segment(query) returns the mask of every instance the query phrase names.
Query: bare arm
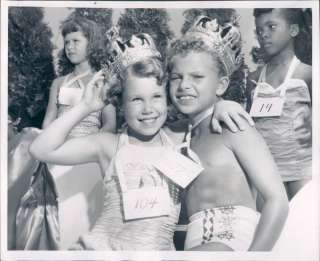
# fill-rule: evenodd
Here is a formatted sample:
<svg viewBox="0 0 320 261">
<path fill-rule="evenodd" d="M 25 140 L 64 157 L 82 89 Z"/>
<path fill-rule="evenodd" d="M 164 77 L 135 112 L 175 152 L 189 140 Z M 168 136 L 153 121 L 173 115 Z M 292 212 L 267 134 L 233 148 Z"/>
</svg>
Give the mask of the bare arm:
<svg viewBox="0 0 320 261">
<path fill-rule="evenodd" d="M 240 104 L 233 101 L 221 100 L 215 104 L 214 112 L 211 124 L 213 131 L 220 133 L 223 131 L 219 122 L 223 122 L 232 132 L 237 132 L 237 130 L 245 130 L 245 125 L 243 119 L 244 119 L 252 126 L 254 126 L 254 122 L 250 116 Z"/>
<path fill-rule="evenodd" d="M 57 97 L 59 85 L 59 79 L 55 79 L 52 84 L 50 88 L 49 99 L 47 107 L 45 116 L 43 121 L 42 126 L 43 130 L 45 128 L 52 122 L 56 119 L 57 115 Z"/>
<path fill-rule="evenodd" d="M 115 133 L 116 131 L 116 111 L 115 107 L 111 104 L 109 104 L 102 109 L 102 126 L 101 131 Z"/>
<path fill-rule="evenodd" d="M 246 173 L 253 184 L 261 194 L 264 200 L 260 218 L 253 241 L 249 249 L 251 251 L 270 251 L 273 247 L 279 237 L 285 223 L 288 213 L 288 201 L 285 189 L 272 156 L 264 140 L 254 128 L 246 128 L 246 131 L 235 133 L 227 133 L 226 135 L 227 141 L 240 163 Z"/>
<path fill-rule="evenodd" d="M 101 86 L 97 86 L 89 83 L 86 89 L 82 101 L 77 105 L 50 124 L 33 142 L 30 147 L 30 151 L 33 156 L 43 161 L 52 162 L 58 164 L 75 164 L 99 160 L 102 154 L 102 141 L 112 139 L 111 134 L 102 133 L 98 135 L 91 135 L 84 137 L 71 139 L 65 142 L 67 135 L 75 125 L 93 111 L 101 110 L 104 105 L 103 101 L 101 98 Z M 113 147 L 111 143 L 109 147 Z M 95 78 L 91 81 L 94 82 Z M 101 137 L 103 134 L 103 140 Z"/>
</svg>

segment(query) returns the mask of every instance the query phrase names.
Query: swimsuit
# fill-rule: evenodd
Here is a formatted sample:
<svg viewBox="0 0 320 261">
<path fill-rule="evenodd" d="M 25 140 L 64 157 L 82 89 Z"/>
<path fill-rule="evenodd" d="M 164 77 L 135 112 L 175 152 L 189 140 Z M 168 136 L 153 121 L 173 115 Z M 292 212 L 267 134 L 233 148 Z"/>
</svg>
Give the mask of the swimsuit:
<svg viewBox="0 0 320 261">
<path fill-rule="evenodd" d="M 189 218 L 190 220 L 188 227 L 185 244 L 185 250 L 208 243 L 221 243 L 226 245 L 235 251 L 247 251 L 251 244 L 253 239 L 256 227 L 259 221 L 260 214 L 252 209 L 242 206 L 223 206 L 200 211 L 194 214 Z"/>
<path fill-rule="evenodd" d="M 111 250 L 174 250 L 173 239 L 173 234 L 178 218 L 180 210 L 180 203 L 178 199 L 178 187 L 148 164 L 148 155 L 157 151 L 157 147 L 147 147 L 130 144 L 128 134 L 124 131 L 119 138 L 119 142 L 118 149 L 107 170 L 104 181 L 104 206 L 101 215 L 91 231 L 87 234 L 81 237 L 78 243 L 71 248 L 74 249 Z M 127 169 L 125 174 L 130 172 L 130 175 L 124 175 L 128 189 L 135 189 L 146 186 L 167 186 L 170 194 L 170 211 L 169 215 L 149 218 L 142 218 L 131 220 L 125 220 L 123 209 L 122 192 L 115 164 L 120 152 L 126 154 L 128 159 L 132 159 L 131 163 L 126 164 Z M 162 147 L 166 150 L 173 150 L 173 145 L 163 130 L 160 130 L 160 137 L 164 144 Z M 163 154 L 166 151 L 161 150 Z"/>
<path fill-rule="evenodd" d="M 71 73 L 65 76 L 64 80 L 58 92 L 57 101 L 57 106 L 58 110 L 57 119 L 64 113 L 69 110 L 78 102 L 80 102 L 82 95 L 83 90 L 84 91 L 85 87 L 81 79 L 81 78 L 86 76 L 91 72 L 88 71 L 69 80 Z M 79 137 L 88 135 L 93 133 L 97 133 L 101 127 L 101 111 L 97 111 L 91 113 L 77 124 L 73 128 L 70 132 L 68 137 Z M 63 101 L 63 95 L 68 95 L 68 99 L 71 100 L 69 104 L 65 104 Z M 71 105 L 70 103 L 75 103 Z"/>
<path fill-rule="evenodd" d="M 255 118 L 255 125 L 257 129 L 263 136 L 274 158 L 277 165 L 283 181 L 292 181 L 304 179 L 310 179 L 312 175 L 312 150 L 311 101 L 309 92 L 306 82 L 300 79 L 291 78 L 300 61 L 294 56 L 284 81 L 279 87 L 275 88 L 266 83 L 266 66 L 262 69 L 258 84 L 255 90 L 255 94 L 271 97 L 282 91 L 285 95 L 285 100 L 281 116 L 277 117 L 267 117 Z M 258 89 L 260 83 L 268 88 L 267 92 Z"/>
</svg>

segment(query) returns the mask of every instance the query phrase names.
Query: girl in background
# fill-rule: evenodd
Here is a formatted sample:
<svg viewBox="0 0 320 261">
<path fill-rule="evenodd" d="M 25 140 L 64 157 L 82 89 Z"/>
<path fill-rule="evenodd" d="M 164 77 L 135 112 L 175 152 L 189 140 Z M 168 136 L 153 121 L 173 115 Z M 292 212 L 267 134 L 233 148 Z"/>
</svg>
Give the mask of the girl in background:
<svg viewBox="0 0 320 261">
<path fill-rule="evenodd" d="M 274 157 L 286 188 L 289 199 L 292 199 L 297 192 L 312 178 L 312 144 L 311 121 L 312 67 L 300 61 L 296 56 L 302 44 L 311 52 L 311 35 L 305 25 L 303 11 L 299 9 L 272 8 L 270 9 L 254 9 L 257 38 L 263 54 L 264 66 L 251 74 L 249 82 L 254 82 L 255 86 L 248 88 L 248 106 L 251 116 L 255 117 L 255 125 L 266 141 Z"/>
<path fill-rule="evenodd" d="M 85 18 L 76 17 L 74 19 L 65 21 L 62 27 L 62 35 L 64 39 L 64 50 L 60 62 L 60 67 L 66 67 L 61 69 L 61 71 L 72 71 L 65 75 L 54 80 L 50 91 L 50 95 L 46 114 L 42 126 L 45 129 L 51 122 L 80 101 L 84 87 L 92 77 L 95 71 L 100 69 L 100 63 L 101 57 L 97 54 L 102 47 L 102 33 L 94 22 Z M 114 107 L 110 105 L 105 107 L 102 111 L 96 112 L 90 115 L 76 126 L 74 128 L 69 136 L 80 136 L 98 132 L 100 128 L 106 131 L 115 132 L 116 124 L 115 111 Z"/>
<path fill-rule="evenodd" d="M 17 147 L 9 153 L 9 177 L 22 176 L 9 190 L 9 195 L 18 190 L 22 196 L 16 219 L 16 231 L 15 248 L 32 250 L 41 249 L 57 249 L 66 248 L 81 234 L 88 230 L 101 208 L 102 201 L 98 199 L 102 192 L 101 172 L 97 164 L 86 164 L 69 167 L 54 165 L 48 165 L 34 161 L 26 151 L 23 155 L 28 155 L 21 158 L 22 147 L 26 150 L 31 142 L 40 130 L 32 130 L 32 135 L 25 135 Z M 44 128 L 48 127 L 56 118 L 61 116 L 67 111 L 80 102 L 84 87 L 92 77 L 95 71 L 100 69 L 100 62 L 99 52 L 102 46 L 102 34 L 95 22 L 81 17 L 76 17 L 64 22 L 62 26 L 62 33 L 64 40 L 64 47 L 60 64 L 60 70 L 69 73 L 54 80 L 51 87 L 47 111 L 42 126 Z M 68 138 L 80 137 L 99 132 L 101 130 L 115 132 L 116 119 L 114 106 L 110 105 L 99 111 L 92 113 L 73 128 Z M 16 196 L 17 200 L 12 200 L 12 213 L 16 213 L 20 198 Z M 29 202 L 38 202 L 36 208 Z M 80 217 L 76 220 L 72 219 L 74 214 Z M 43 215 L 43 208 L 46 209 L 46 216 Z M 77 228 L 73 231 L 69 230 L 72 226 Z M 72 185 L 76 179 L 78 185 Z M 59 207 L 56 199 L 59 195 Z M 43 226 L 43 222 L 47 222 L 48 226 Z M 32 177 L 30 186 L 28 186 L 31 175 Z M 42 188 L 46 187 L 46 193 Z M 31 222 L 37 220 L 36 224 Z"/>
</svg>

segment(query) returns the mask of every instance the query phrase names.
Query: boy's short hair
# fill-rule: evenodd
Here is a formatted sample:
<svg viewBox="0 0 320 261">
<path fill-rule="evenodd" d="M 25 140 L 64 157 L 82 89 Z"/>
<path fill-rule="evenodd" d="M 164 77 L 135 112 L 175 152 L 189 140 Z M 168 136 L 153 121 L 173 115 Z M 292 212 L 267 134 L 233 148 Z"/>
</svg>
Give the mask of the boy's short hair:
<svg viewBox="0 0 320 261">
<path fill-rule="evenodd" d="M 222 62 L 218 56 L 204 43 L 204 41 L 197 39 L 191 40 L 183 39 L 179 39 L 172 44 L 172 47 L 169 54 L 169 61 L 172 61 L 171 60 L 174 56 L 179 54 L 183 56 L 188 54 L 188 53 L 192 51 L 199 52 L 206 52 L 211 55 L 212 59 L 217 65 L 219 72 L 219 76 L 227 76 L 227 73 L 225 68 Z M 168 71 L 170 72 L 172 68 L 172 64 L 173 63 L 169 62 L 168 67 Z"/>
<path fill-rule="evenodd" d="M 122 98 L 123 90 L 129 71 L 133 75 L 142 78 L 156 78 L 158 85 L 164 85 L 167 79 L 165 71 L 165 65 L 158 57 L 154 57 L 149 59 L 143 60 L 133 64 L 128 67 L 120 73 L 116 75 L 116 77 L 110 83 L 110 87 L 107 92 L 107 97 L 108 101 L 112 103 L 114 106 L 119 107 L 122 103 Z"/>
<path fill-rule="evenodd" d="M 177 55 L 182 55 L 182 56 L 186 55 L 192 51 L 199 52 L 204 52 L 208 53 L 211 57 L 213 61 L 218 67 L 218 73 L 219 77 L 227 76 L 230 80 L 228 88 L 222 97 L 228 100 L 232 100 L 240 103 L 244 102 L 245 98 L 244 92 L 245 88 L 244 80 L 245 78 L 244 65 L 243 61 L 239 69 L 234 72 L 229 76 L 226 71 L 225 67 L 219 57 L 204 41 L 197 39 L 192 40 L 188 39 L 183 39 L 183 38 L 175 41 L 172 45 L 169 55 L 168 60 L 169 60 L 168 65 L 168 72 L 170 73 L 172 69 L 172 58 Z"/>
</svg>

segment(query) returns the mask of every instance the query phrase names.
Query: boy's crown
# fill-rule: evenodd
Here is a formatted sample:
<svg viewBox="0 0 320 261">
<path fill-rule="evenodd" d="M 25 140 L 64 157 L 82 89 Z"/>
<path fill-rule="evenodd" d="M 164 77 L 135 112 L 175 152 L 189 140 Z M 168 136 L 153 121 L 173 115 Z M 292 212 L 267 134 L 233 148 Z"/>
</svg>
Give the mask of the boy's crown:
<svg viewBox="0 0 320 261">
<path fill-rule="evenodd" d="M 131 65 L 135 63 L 149 58 L 156 57 L 161 58 L 161 55 L 157 49 L 151 36 L 144 33 L 132 35 L 130 39 L 126 41 L 124 41 L 120 38 L 119 33 L 116 27 L 112 27 L 106 34 L 111 46 L 111 50 L 109 52 L 107 61 L 106 65 L 109 71 L 113 73 L 119 73 L 126 68 Z"/>
<path fill-rule="evenodd" d="M 240 43 L 241 37 L 239 29 L 232 24 L 234 23 L 227 23 L 226 25 L 222 26 L 218 24 L 217 19 L 212 19 L 208 17 L 204 16 L 200 16 L 196 21 L 192 27 L 187 31 L 184 37 L 187 38 L 199 38 L 217 54 L 224 65 L 226 70 L 227 74 L 230 75 L 239 68 L 242 62 L 241 48 Z"/>
</svg>

